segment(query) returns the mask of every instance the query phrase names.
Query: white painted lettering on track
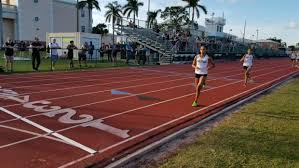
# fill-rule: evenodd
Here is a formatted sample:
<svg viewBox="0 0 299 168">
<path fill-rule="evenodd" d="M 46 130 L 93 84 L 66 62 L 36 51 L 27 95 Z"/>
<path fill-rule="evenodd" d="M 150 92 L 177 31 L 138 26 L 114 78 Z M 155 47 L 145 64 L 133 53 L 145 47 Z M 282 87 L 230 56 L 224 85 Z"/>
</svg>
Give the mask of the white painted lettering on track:
<svg viewBox="0 0 299 168">
<path fill-rule="evenodd" d="M 50 101 L 42 100 L 30 102 L 30 96 L 28 95 L 24 95 L 20 96 L 17 92 L 14 91 L 9 89 L 5 89 L 0 86 L 0 99 L 9 100 L 11 100 L 22 104 L 24 108 L 31 109 L 36 112 L 41 113 L 43 115 L 51 118 L 56 116 L 59 115 L 58 121 L 59 122 L 65 124 L 83 124 L 80 126 L 85 127 L 91 127 L 111 134 L 122 138 L 126 138 L 130 137 L 128 133 L 130 131 L 128 130 L 123 130 L 104 124 L 104 120 L 100 119 L 96 119 L 91 115 L 84 114 L 78 115 L 79 119 L 72 119 L 76 116 L 77 112 L 76 110 L 69 108 L 63 108 L 59 106 L 51 106 L 52 103 Z M 64 115 L 60 116 L 62 113 Z"/>
</svg>

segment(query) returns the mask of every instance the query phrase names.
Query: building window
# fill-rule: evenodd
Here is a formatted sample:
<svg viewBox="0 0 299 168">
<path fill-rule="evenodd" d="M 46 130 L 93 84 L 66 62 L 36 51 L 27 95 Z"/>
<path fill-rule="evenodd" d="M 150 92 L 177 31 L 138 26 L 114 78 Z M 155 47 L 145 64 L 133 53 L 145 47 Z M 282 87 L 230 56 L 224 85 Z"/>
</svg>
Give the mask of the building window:
<svg viewBox="0 0 299 168">
<path fill-rule="evenodd" d="M 38 3 L 38 0 L 34 0 L 34 3 Z"/>
<path fill-rule="evenodd" d="M 39 21 L 39 17 L 35 17 L 34 19 L 37 23 Z"/>
<path fill-rule="evenodd" d="M 81 26 L 81 32 L 85 32 L 85 26 Z"/>
<path fill-rule="evenodd" d="M 85 10 L 83 9 L 81 9 L 81 17 L 85 17 Z"/>
</svg>

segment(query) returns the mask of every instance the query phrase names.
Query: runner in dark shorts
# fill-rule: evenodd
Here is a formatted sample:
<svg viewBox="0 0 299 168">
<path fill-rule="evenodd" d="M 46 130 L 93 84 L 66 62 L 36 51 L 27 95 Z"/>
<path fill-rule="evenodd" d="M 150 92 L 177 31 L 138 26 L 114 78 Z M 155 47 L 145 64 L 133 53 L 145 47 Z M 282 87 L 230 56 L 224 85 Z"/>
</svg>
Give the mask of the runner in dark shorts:
<svg viewBox="0 0 299 168">
<path fill-rule="evenodd" d="M 86 41 L 82 47 L 81 46 L 81 51 L 79 53 L 79 65 L 81 69 L 81 61 L 84 61 L 85 65 L 86 68 L 87 66 L 87 61 L 86 63 L 87 57 L 86 53 L 87 53 L 89 47 L 87 42 Z"/>
<path fill-rule="evenodd" d="M 68 56 L 67 57 L 70 61 L 70 68 L 74 68 L 73 58 L 74 56 L 74 49 L 79 49 L 74 45 L 74 41 L 70 41 L 70 43 L 67 47 L 68 51 Z"/>
<path fill-rule="evenodd" d="M 41 61 L 40 54 L 40 49 L 44 47 L 42 45 L 39 41 L 39 38 L 37 37 L 35 37 L 35 41 L 31 44 L 32 52 L 32 68 L 36 71 L 38 71 Z"/>
<path fill-rule="evenodd" d="M 5 53 L 4 53 L 6 60 L 6 65 L 5 63 L 6 68 L 6 72 L 13 72 L 13 68 L 14 52 L 14 47 L 15 45 L 10 38 L 8 38 L 4 45 Z"/>
</svg>

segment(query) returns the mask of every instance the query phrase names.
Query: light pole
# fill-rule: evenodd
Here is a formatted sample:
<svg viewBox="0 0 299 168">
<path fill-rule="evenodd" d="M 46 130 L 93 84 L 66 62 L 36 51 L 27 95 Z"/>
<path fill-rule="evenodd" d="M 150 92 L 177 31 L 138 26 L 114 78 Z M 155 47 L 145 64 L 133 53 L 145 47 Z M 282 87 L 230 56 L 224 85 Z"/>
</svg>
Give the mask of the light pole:
<svg viewBox="0 0 299 168">
<path fill-rule="evenodd" d="M 79 0 L 77 0 L 76 6 L 77 14 L 77 32 L 79 32 L 79 5 L 78 7 Z"/>
<path fill-rule="evenodd" d="M 0 49 L 2 47 L 3 43 L 3 24 L 2 9 L 2 0 L 0 0 Z"/>
<path fill-rule="evenodd" d="M 213 11 L 212 14 L 212 31 L 214 35 L 215 39 L 215 43 L 216 41 L 216 31 L 214 31 L 214 17 L 215 13 Z"/>
<path fill-rule="evenodd" d="M 148 0 L 148 13 L 150 10 L 150 0 Z"/>
</svg>

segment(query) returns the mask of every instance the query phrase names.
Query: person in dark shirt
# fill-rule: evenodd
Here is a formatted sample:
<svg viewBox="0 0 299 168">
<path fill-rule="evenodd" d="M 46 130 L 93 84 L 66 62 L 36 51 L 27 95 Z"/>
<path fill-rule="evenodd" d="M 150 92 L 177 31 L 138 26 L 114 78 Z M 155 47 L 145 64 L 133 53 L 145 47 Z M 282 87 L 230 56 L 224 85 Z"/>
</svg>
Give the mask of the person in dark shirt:
<svg viewBox="0 0 299 168">
<path fill-rule="evenodd" d="M 89 47 L 87 42 L 85 42 L 83 46 L 82 44 L 81 51 L 79 53 L 79 65 L 81 69 L 81 61 L 83 61 L 85 65 L 86 68 L 87 66 L 87 61 L 86 63 L 87 58 L 86 54 L 88 50 Z"/>
<path fill-rule="evenodd" d="M 89 48 L 88 47 L 89 60 L 92 60 L 93 59 L 93 55 L 95 48 L 92 42 L 93 41 L 90 41 Z"/>
<path fill-rule="evenodd" d="M 9 72 L 9 71 L 12 72 L 13 70 L 13 63 L 14 49 L 15 43 L 13 43 L 13 41 L 9 38 L 7 38 L 7 40 L 4 45 L 3 48 L 4 46 L 5 51 L 6 65 L 5 63 L 6 67 L 6 71 Z"/>
<path fill-rule="evenodd" d="M 43 47 L 41 43 L 40 42 L 38 37 L 35 37 L 35 41 L 32 43 L 30 48 L 32 48 L 32 68 L 37 71 L 38 71 L 41 61 L 40 60 L 40 49 L 44 48 Z"/>
<path fill-rule="evenodd" d="M 79 49 L 74 45 L 74 41 L 70 41 L 70 43 L 67 47 L 68 51 L 68 56 L 67 57 L 70 61 L 70 68 L 74 68 L 73 58 L 74 54 L 74 49 Z"/>
</svg>

